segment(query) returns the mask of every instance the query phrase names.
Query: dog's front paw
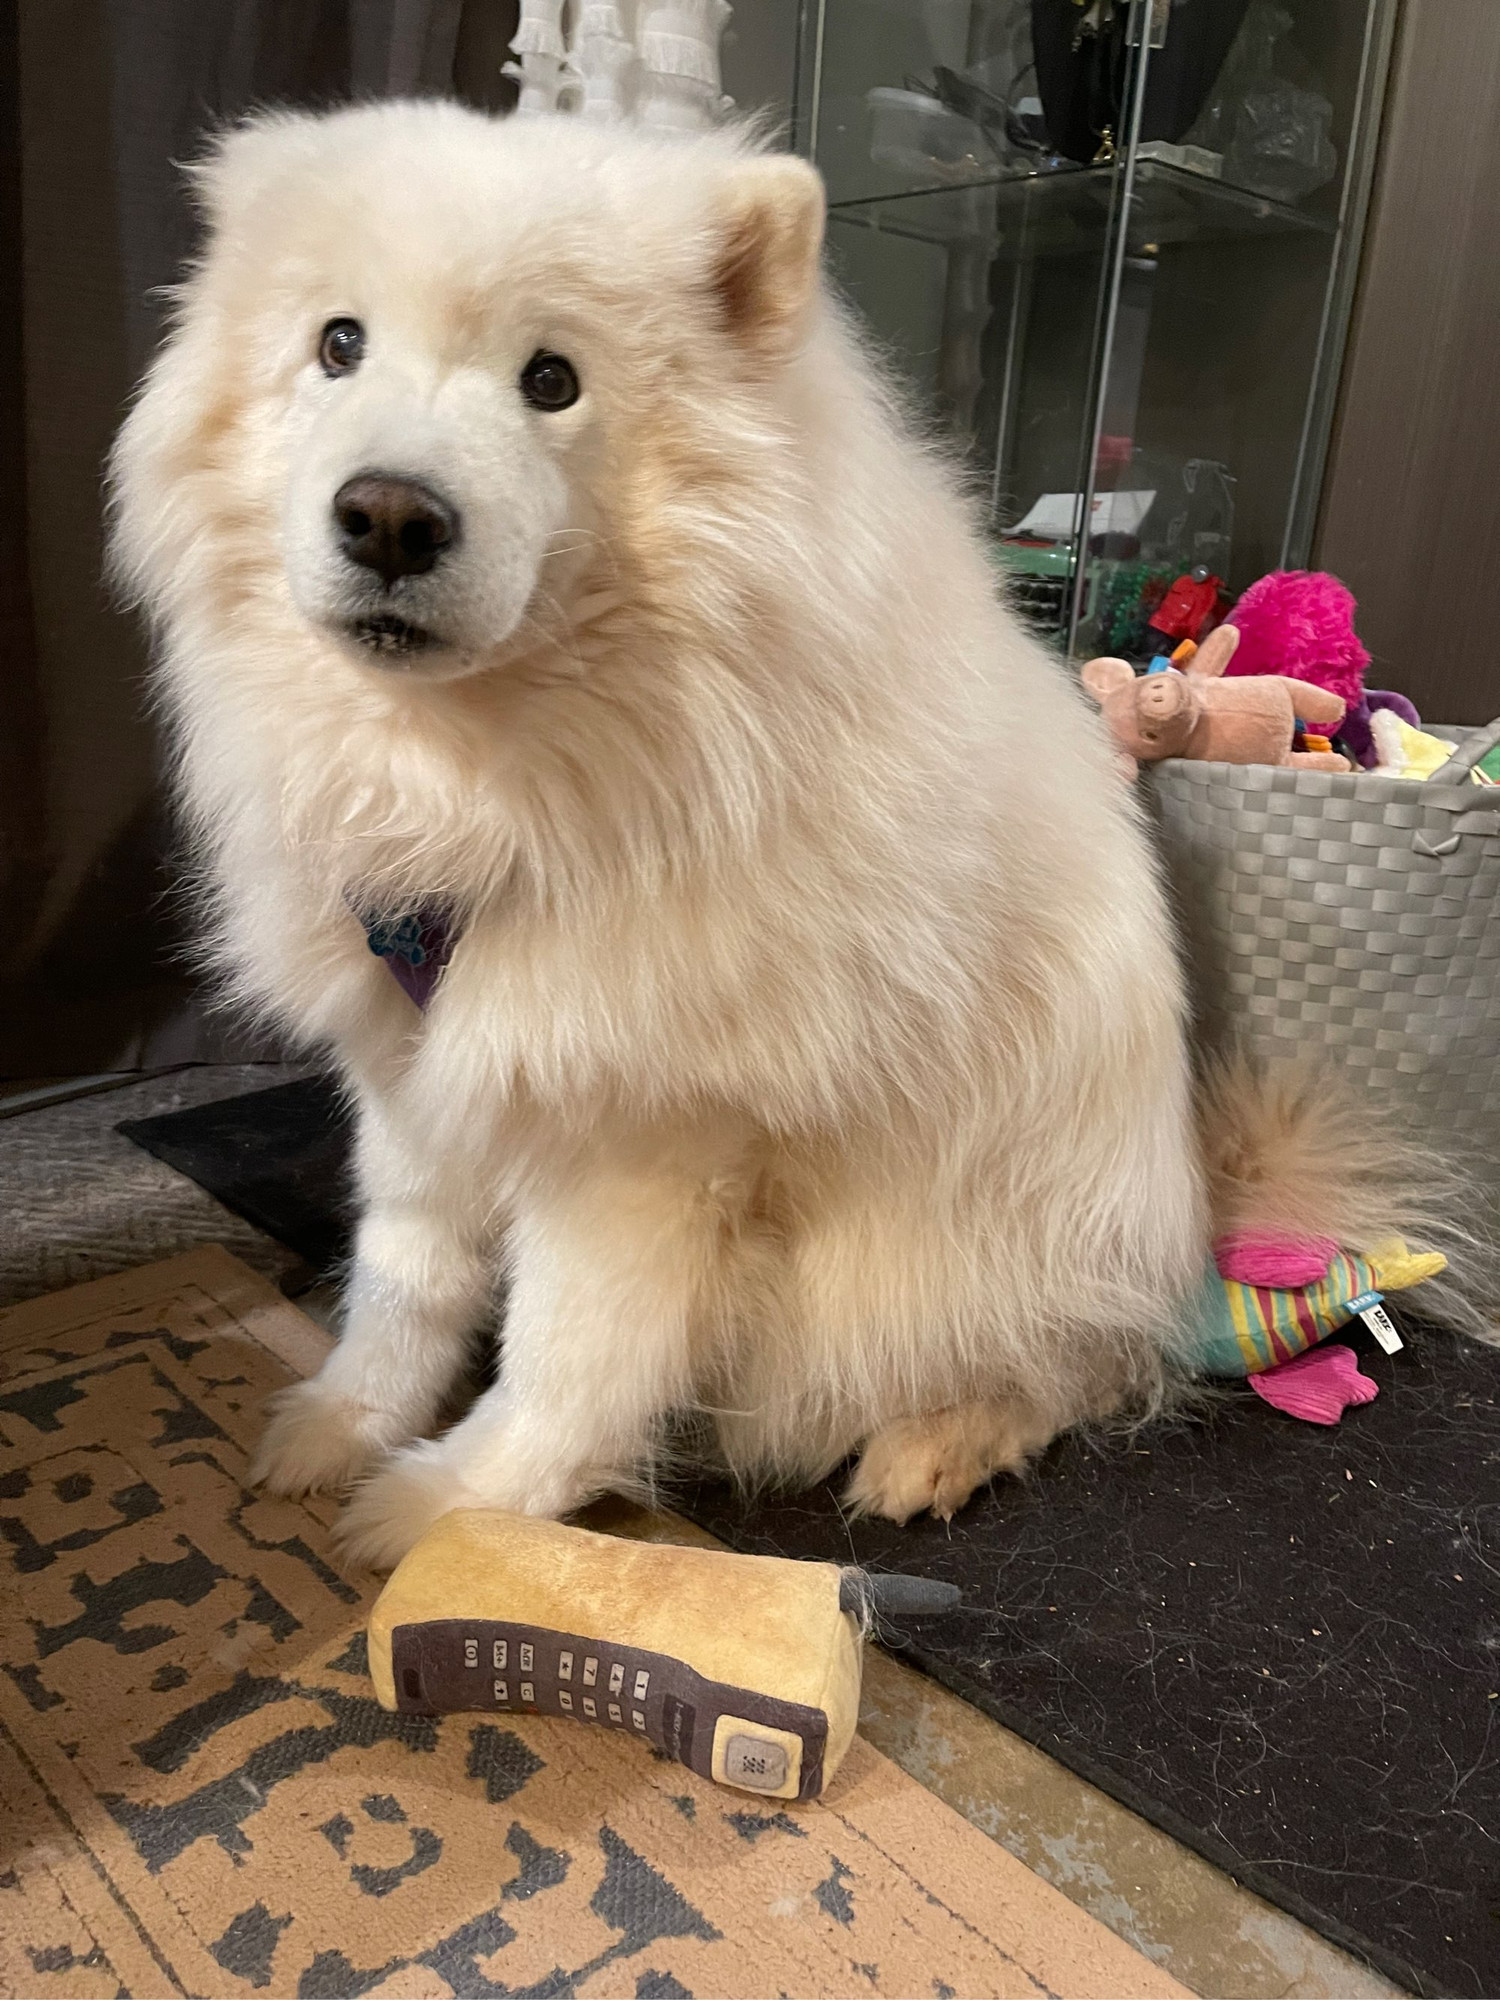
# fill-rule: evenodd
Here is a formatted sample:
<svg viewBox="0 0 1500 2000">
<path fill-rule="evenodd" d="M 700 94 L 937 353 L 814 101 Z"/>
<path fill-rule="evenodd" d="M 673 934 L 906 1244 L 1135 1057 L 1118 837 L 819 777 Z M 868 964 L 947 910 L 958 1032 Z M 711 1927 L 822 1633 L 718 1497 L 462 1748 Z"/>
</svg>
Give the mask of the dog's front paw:
<svg viewBox="0 0 1500 2000">
<path fill-rule="evenodd" d="M 332 1393 L 316 1379 L 285 1389 L 269 1406 L 268 1421 L 250 1469 L 250 1481 L 274 1494 L 296 1497 L 312 1492 L 338 1489 L 352 1482 L 411 1434 L 393 1413 L 371 1408 Z"/>
<path fill-rule="evenodd" d="M 445 1460 L 441 1443 L 425 1442 L 408 1447 L 362 1482 L 351 1497 L 335 1527 L 335 1537 L 344 1555 L 354 1563 L 377 1570 L 391 1569 L 442 1515 L 456 1509 L 481 1507 L 491 1503 L 467 1485 Z"/>
<path fill-rule="evenodd" d="M 358 1485 L 334 1530 L 343 1553 L 352 1561 L 373 1569 L 391 1569 L 443 1514 L 459 1509 L 491 1509 L 559 1518 L 578 1504 L 582 1492 L 562 1482 L 527 1479 L 519 1465 L 496 1463 L 492 1455 L 477 1464 L 472 1455 L 460 1455 L 451 1433 L 449 1438 L 412 1444 Z"/>
</svg>

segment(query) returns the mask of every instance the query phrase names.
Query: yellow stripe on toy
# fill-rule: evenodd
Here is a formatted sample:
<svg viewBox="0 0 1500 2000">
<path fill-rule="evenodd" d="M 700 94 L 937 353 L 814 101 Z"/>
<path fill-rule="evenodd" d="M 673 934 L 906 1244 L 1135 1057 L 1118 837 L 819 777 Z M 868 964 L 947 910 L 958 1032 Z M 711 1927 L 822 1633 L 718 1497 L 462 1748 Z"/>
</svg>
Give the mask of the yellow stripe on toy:
<svg viewBox="0 0 1500 2000">
<path fill-rule="evenodd" d="M 1220 1369 L 1209 1365 L 1208 1373 L 1250 1373 L 1269 1364 L 1260 1358 L 1256 1328 L 1247 1305 L 1248 1288 L 1240 1284 L 1226 1284 L 1219 1277 L 1217 1270 L 1211 1267 L 1211 1281 L 1208 1286 L 1210 1305 L 1217 1304 L 1221 1296 L 1228 1307 L 1242 1368 Z"/>
</svg>

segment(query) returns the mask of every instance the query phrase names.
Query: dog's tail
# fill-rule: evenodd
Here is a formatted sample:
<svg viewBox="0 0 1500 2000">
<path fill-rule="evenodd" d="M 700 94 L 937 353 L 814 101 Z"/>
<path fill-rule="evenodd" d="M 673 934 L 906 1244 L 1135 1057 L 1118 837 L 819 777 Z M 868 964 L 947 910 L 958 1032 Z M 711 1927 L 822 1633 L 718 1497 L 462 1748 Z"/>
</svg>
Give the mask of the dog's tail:
<svg viewBox="0 0 1500 2000">
<path fill-rule="evenodd" d="M 1491 1341 L 1500 1341 L 1500 1269 L 1493 1199 L 1453 1149 L 1411 1130 L 1411 1121 L 1356 1093 L 1336 1069 L 1306 1066 L 1262 1067 L 1240 1054 L 1209 1063 L 1199 1081 L 1199 1119 L 1214 1235 L 1246 1229 L 1334 1239 L 1352 1251 L 1367 1252 L 1397 1236 L 1416 1249 L 1442 1251 L 1449 1271 L 1413 1292 L 1412 1305 L 1424 1317 Z"/>
</svg>

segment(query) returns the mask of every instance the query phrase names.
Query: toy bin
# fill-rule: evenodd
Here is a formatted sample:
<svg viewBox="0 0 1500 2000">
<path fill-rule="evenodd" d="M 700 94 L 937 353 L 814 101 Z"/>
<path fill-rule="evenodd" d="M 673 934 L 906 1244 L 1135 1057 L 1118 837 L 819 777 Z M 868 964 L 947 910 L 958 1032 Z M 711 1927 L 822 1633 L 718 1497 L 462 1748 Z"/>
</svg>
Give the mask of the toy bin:
<svg viewBox="0 0 1500 2000">
<path fill-rule="evenodd" d="M 1498 722 L 1476 731 L 1434 730 L 1455 743 L 1454 756 L 1428 781 L 1172 759 L 1151 766 L 1145 782 L 1180 923 L 1200 1038 L 1211 1049 L 1237 1044 L 1264 1058 L 1323 1054 L 1374 1095 L 1404 1104 L 1477 1172 L 1492 1199 L 1500 1195 L 1500 787 L 1475 782 L 1472 768 L 1500 739 Z"/>
</svg>

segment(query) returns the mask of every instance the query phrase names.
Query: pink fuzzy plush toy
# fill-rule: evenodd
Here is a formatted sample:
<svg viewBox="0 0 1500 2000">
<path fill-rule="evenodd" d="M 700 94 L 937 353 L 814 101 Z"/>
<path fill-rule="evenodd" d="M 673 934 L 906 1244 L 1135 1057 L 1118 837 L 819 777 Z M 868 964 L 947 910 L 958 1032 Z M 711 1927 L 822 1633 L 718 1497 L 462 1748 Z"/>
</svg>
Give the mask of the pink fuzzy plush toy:
<svg viewBox="0 0 1500 2000">
<path fill-rule="evenodd" d="M 1341 745 L 1360 766 L 1369 768 L 1380 762 L 1369 721 L 1371 708 L 1389 708 L 1413 726 L 1420 726 L 1416 710 L 1401 694 L 1365 691 L 1363 679 L 1371 658 L 1354 631 L 1355 598 L 1337 578 L 1323 572 L 1277 571 L 1264 576 L 1245 592 L 1229 617 L 1240 633 L 1240 644 L 1225 670 L 1227 676 L 1282 675 L 1338 694 L 1347 707 L 1337 733 Z"/>
</svg>

